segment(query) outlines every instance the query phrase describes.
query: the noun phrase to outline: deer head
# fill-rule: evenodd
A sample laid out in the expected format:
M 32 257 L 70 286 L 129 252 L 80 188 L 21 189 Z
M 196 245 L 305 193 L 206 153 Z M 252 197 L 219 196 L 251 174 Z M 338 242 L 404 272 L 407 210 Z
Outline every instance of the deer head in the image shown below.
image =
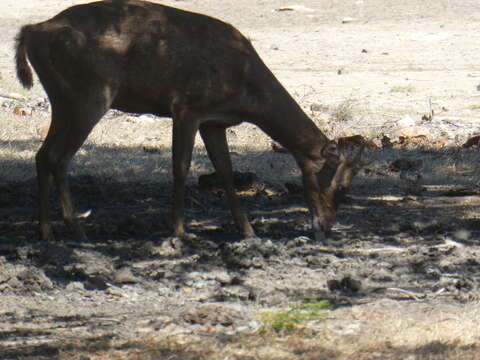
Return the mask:
M 312 184 L 307 181 L 305 188 L 307 202 L 309 204 L 312 216 L 312 226 L 317 240 L 324 240 L 326 232 L 329 232 L 334 223 L 339 205 L 345 200 L 346 196 L 350 189 L 353 178 L 365 164 L 360 158 L 365 146 L 360 147 L 357 151 L 352 154 L 339 152 L 335 143 L 331 141 L 322 151 L 323 158 L 321 167 L 315 173 L 315 180 L 316 184 Z

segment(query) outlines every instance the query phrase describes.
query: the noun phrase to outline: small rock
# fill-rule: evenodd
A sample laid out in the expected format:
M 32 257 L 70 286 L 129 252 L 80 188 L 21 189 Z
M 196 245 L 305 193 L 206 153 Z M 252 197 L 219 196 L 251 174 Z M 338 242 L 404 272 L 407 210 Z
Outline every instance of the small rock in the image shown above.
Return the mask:
M 106 280 L 102 277 L 100 276 L 94 276 L 90 278 L 84 283 L 85 290 L 99 290 L 103 291 L 107 289 L 108 287 Z
M 316 103 L 314 103 L 310 105 L 310 110 L 313 112 L 322 112 L 326 113 L 330 112 L 330 107 L 327 105 L 320 104 Z
M 349 276 L 346 276 L 340 280 L 333 279 L 327 281 L 327 285 L 330 291 L 340 291 L 346 293 L 356 293 L 360 290 L 361 286 L 361 282 L 358 280 L 354 279 Z
M 29 292 L 36 291 L 45 291 L 50 290 L 54 288 L 52 281 L 47 277 L 43 270 L 35 268 L 31 268 L 26 271 L 17 274 L 17 278 L 22 284 L 22 290 Z
M 204 304 L 187 309 L 180 314 L 181 318 L 185 321 L 193 324 L 208 325 L 214 325 L 230 326 L 236 322 L 248 320 L 250 317 L 246 310 L 243 307 L 230 305 L 209 303 L 210 304 Z
M 174 237 L 172 237 L 164 240 L 160 246 L 150 246 L 149 252 L 154 256 L 167 257 L 174 257 L 181 256 L 183 252 L 183 244 L 182 240 Z
M 370 276 L 371 280 L 379 282 L 389 282 L 393 281 L 393 279 L 390 273 L 386 271 L 382 270 L 378 270 L 380 271 L 376 271 L 371 277 Z
M 234 285 L 232 286 L 228 286 L 221 289 L 221 295 L 224 299 L 226 297 L 231 299 L 240 300 L 248 300 L 251 296 L 249 295 L 251 295 L 249 290 L 243 286 L 238 285 Z
M 114 275 L 114 281 L 118 283 L 138 283 L 139 279 L 133 275 L 133 274 L 129 268 L 125 267 L 116 271 Z
M 213 279 L 217 281 L 221 284 L 224 285 L 231 284 L 233 280 L 233 277 L 226 271 L 215 271 L 212 275 Z
M 351 17 L 347 17 L 349 16 L 342 18 L 342 21 L 340 21 L 344 24 L 350 23 L 354 21 L 355 20 Z
M 77 281 L 73 281 L 68 284 L 65 289 L 68 291 L 75 292 L 81 292 L 85 291 L 85 287 L 84 287 L 83 283 Z
M 402 119 L 397 122 L 398 126 L 403 127 L 407 127 L 416 125 L 415 119 L 414 121 L 409 115 L 407 115 L 402 118 Z
M 424 136 L 428 138 L 431 134 L 431 131 L 425 127 L 421 126 L 406 126 L 408 127 L 403 127 L 395 131 L 394 134 L 397 137 L 403 137 L 410 138 L 415 137 Z
M 124 296 L 124 292 L 123 294 L 122 290 L 115 286 L 111 286 L 106 289 L 106 293 L 111 295 L 119 297 L 123 297 Z
M 32 111 L 28 111 L 26 108 L 18 106 L 15 106 L 13 110 L 13 114 L 19 116 L 25 116 L 32 113 L 30 112 Z
M 468 241 L 471 237 L 471 232 L 467 230 L 463 229 L 461 230 L 457 230 L 453 235 L 456 240 L 461 241 Z
M 236 335 L 240 333 L 253 332 L 257 331 L 262 325 L 259 321 L 253 320 L 249 321 L 248 322 L 248 323 L 240 325 L 241 326 L 236 327 L 231 331 L 227 331 L 226 334 L 229 335 Z
M 293 241 L 289 241 L 287 244 L 291 247 L 296 246 L 303 246 L 311 242 L 311 239 L 309 237 L 305 236 L 301 236 L 294 238 Z
M 410 225 L 411 230 L 412 230 L 418 233 L 425 233 L 438 231 L 442 228 L 442 224 L 438 222 L 439 221 L 435 219 L 427 222 L 423 221 L 413 221 Z

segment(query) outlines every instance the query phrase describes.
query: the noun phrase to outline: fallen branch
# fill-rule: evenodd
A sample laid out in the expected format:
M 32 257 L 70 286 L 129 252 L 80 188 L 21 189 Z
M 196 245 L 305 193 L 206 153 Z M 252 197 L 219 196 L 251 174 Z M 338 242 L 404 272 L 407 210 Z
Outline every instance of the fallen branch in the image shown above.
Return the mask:
M 397 253 L 406 252 L 410 250 L 408 248 L 388 247 L 384 247 L 382 248 L 361 249 L 357 249 L 350 251 L 344 251 L 346 252 L 354 254 L 363 254 L 367 255 L 373 253 L 383 253 L 381 252 L 388 253 L 388 252 Z
M 410 298 L 412 298 L 416 300 L 420 300 L 421 299 L 426 298 L 426 294 L 421 294 L 415 293 L 411 291 L 406 290 L 399 288 L 387 288 L 387 290 L 392 291 L 398 292 L 403 294 Z
M 15 100 L 25 100 L 25 97 L 21 96 L 23 95 L 12 93 L 4 93 L 0 92 L 0 97 L 3 98 Z

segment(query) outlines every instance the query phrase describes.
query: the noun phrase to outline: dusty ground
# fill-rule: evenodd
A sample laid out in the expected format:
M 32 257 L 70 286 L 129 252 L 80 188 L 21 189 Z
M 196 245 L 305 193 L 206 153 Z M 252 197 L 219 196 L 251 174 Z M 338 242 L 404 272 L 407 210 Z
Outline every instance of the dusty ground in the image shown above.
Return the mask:
M 472 135 L 480 133 L 480 66 L 480 4 L 476 1 L 305 0 L 299 3 L 275 1 L 171 1 L 167 4 L 210 14 L 232 23 L 248 36 L 273 71 L 330 137 L 358 134 L 377 139 L 386 133 L 393 141 L 401 120 L 408 116 L 418 125 L 428 129 L 429 143 L 442 139 L 442 146 L 403 146 L 370 150 L 365 156 L 373 162 L 359 175 L 350 201 L 342 209 L 329 247 L 311 241 L 303 199 L 285 183 L 299 183 L 298 172 L 288 154 L 272 153 L 269 140 L 254 127 L 245 124 L 229 132 L 236 170 L 256 172 L 262 186 L 241 196 L 261 240 L 241 240 L 235 231 L 222 196 L 198 189 L 197 175 L 212 171 L 200 142 L 196 149 L 187 203 L 189 226 L 198 239 L 180 242 L 170 237 L 164 220 L 170 201 L 170 120 L 111 113 L 101 122 L 78 155 L 71 169 L 71 184 L 79 209 L 92 209 L 92 215 L 84 221 L 90 242 L 74 243 L 60 221 L 54 222 L 58 242 L 42 243 L 36 239 L 34 155 L 41 142 L 50 112 L 40 85 L 27 93 L 15 83 L 13 65 L 13 38 L 20 25 L 45 19 L 77 1 L 41 0 L 1 0 L 0 7 L 0 113 L 0 359 L 480 359 L 479 297 L 480 209 L 480 157 L 477 150 L 460 147 Z M 323 320 L 306 321 L 291 334 L 277 334 L 265 327 L 261 312 L 289 308 L 328 299 L 332 307 Z M 423 160 L 415 169 L 393 169 L 392 164 L 397 159 Z M 303 5 L 311 10 L 272 11 L 292 4 Z M 346 116 L 343 121 L 337 116 L 341 108 Z M 434 111 L 432 120 L 421 117 Z M 342 23 L 344 17 L 354 18 L 352 22 Z M 58 205 L 53 215 L 58 220 Z

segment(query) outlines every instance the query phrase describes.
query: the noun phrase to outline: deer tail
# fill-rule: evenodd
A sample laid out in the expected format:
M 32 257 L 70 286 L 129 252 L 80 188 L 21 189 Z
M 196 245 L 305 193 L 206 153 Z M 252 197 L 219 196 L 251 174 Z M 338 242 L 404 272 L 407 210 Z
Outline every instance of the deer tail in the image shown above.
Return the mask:
M 31 29 L 31 25 L 27 25 L 22 27 L 18 34 L 16 38 L 16 57 L 15 55 L 16 65 L 17 77 L 24 88 L 30 89 L 33 85 L 33 81 L 32 70 L 27 60 L 27 51 L 29 34 Z

